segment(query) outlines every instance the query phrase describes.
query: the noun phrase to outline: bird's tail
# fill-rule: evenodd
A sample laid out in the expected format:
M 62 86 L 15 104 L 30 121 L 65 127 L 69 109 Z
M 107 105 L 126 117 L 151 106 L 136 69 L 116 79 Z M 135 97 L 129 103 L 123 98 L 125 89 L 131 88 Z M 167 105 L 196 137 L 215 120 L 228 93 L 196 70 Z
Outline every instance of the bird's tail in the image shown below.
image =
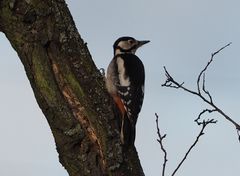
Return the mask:
M 121 127 L 121 135 L 120 133 L 121 139 L 121 143 L 125 146 L 133 146 L 135 141 L 135 133 L 136 131 L 135 124 L 132 123 L 129 119 L 126 113 L 122 118 Z

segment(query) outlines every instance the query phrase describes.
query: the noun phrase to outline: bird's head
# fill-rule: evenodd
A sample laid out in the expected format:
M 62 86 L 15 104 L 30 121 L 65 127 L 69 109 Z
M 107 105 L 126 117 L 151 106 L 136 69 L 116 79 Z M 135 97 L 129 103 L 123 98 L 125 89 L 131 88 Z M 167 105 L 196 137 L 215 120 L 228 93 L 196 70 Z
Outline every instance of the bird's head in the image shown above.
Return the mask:
M 140 47 L 149 42 L 151 41 L 147 40 L 139 41 L 135 39 L 132 37 L 120 37 L 120 38 L 116 40 L 113 46 L 114 50 L 114 55 L 126 53 L 130 53 L 135 54 L 136 50 Z

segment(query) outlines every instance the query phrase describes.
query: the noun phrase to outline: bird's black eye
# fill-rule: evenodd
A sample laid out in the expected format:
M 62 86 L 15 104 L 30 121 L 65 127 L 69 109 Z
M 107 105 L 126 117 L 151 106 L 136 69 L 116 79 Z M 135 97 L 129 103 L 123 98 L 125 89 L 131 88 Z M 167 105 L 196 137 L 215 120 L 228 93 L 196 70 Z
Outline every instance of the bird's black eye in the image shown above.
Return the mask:
M 134 40 L 128 40 L 129 45 L 130 44 L 134 44 Z

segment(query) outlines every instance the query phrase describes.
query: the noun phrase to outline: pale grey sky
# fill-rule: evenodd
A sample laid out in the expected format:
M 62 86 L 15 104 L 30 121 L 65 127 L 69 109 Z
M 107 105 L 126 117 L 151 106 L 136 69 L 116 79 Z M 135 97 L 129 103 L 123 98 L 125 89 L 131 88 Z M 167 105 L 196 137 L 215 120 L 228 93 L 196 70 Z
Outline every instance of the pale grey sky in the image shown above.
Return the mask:
M 207 88 L 212 94 L 214 100 L 227 114 L 240 123 L 240 96 L 238 92 L 240 88 L 239 54 L 240 48 L 240 25 L 238 21 L 240 17 L 240 0 L 204 0 L 200 1 L 186 0 L 180 1 L 176 0 L 168 1 L 151 0 L 145 1 L 141 0 L 103 1 L 81 1 L 67 0 L 69 7 L 81 36 L 87 43 L 96 64 L 99 68 L 106 68 L 113 55 L 112 44 L 119 36 L 128 35 L 140 39 L 152 40 L 149 44 L 140 49 L 137 53 L 144 63 L 146 72 L 146 95 L 137 126 L 137 135 L 136 144 L 146 176 L 159 176 L 161 171 L 163 155 L 156 140 L 155 112 L 159 113 L 161 129 L 168 134 L 165 143 L 169 158 L 167 173 L 171 173 L 200 130 L 193 121 L 201 110 L 207 107 L 201 100 L 182 91 L 164 88 L 160 86 L 165 80 L 163 66 L 167 67 L 170 73 L 180 82 L 184 81 L 186 86 L 196 89 L 196 76 L 210 58 L 211 53 L 229 42 L 234 42 L 231 46 L 217 55 L 216 59 L 207 72 Z M 54 175 L 67 176 L 67 174 L 58 161 L 58 156 L 50 129 L 36 102 L 22 66 L 16 54 L 3 34 L 0 34 L 0 50 L 2 59 L 0 65 L 0 111 L 1 115 L 0 132 L 1 143 L 0 150 L 0 175 L 7 176 L 50 176 Z M 218 123 L 206 129 L 206 133 L 202 138 L 180 170 L 177 176 L 214 176 L 239 175 L 240 154 L 236 131 L 233 126 L 220 116 L 215 113 L 208 117 L 213 117 L 217 119 Z

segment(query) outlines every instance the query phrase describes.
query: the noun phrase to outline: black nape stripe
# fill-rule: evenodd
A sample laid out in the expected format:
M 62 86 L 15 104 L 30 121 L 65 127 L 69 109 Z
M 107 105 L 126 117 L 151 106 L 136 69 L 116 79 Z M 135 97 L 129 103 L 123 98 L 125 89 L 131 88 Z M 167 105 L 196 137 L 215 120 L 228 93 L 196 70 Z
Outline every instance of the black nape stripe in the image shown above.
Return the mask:
M 122 52 L 129 52 L 135 49 L 137 49 L 137 45 L 132 46 L 130 49 L 124 49 L 118 46 L 115 48 L 118 49 Z

